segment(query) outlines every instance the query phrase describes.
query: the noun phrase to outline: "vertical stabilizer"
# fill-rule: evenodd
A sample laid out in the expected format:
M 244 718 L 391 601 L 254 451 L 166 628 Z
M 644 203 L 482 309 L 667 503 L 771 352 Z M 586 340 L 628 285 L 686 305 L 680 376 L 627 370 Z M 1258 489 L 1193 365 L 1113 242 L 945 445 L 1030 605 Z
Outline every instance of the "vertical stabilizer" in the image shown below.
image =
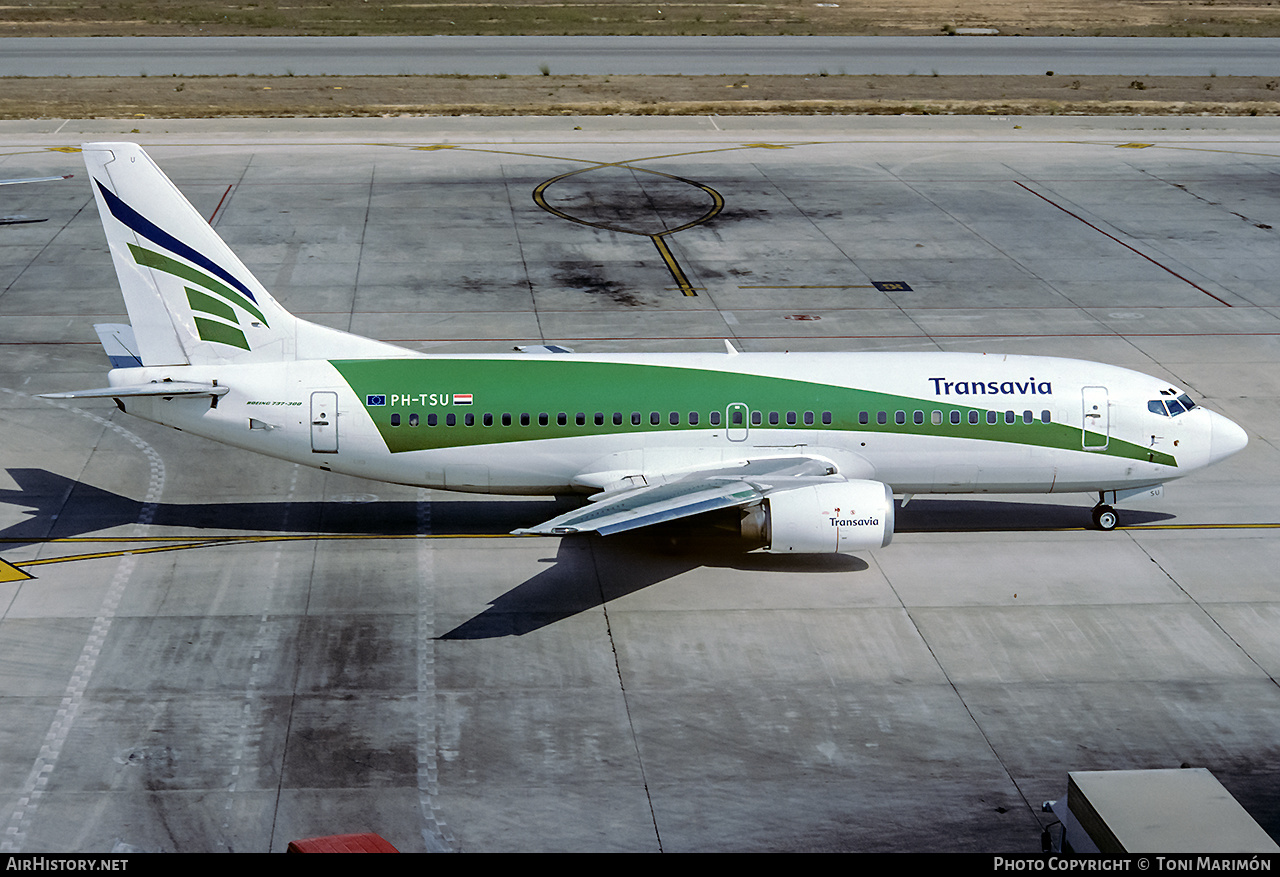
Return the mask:
M 146 366 L 163 365 L 273 362 L 306 358 L 368 357 L 407 355 L 403 349 L 299 320 L 280 306 L 138 144 L 128 143 L 91 143 L 83 146 L 84 157 L 141 359 Z

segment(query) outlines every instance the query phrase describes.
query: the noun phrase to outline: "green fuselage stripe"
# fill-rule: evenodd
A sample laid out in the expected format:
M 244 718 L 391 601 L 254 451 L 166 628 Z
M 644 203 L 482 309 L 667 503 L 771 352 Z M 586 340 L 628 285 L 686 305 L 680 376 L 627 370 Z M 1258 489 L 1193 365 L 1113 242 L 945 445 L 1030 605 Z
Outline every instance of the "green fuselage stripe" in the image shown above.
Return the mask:
M 950 437 L 1083 452 L 1080 426 L 1039 421 L 1041 409 L 1059 406 L 1047 395 L 1040 401 L 1028 396 L 1010 397 L 1009 407 L 997 409 L 999 423 L 986 424 L 987 409 L 809 381 L 683 367 L 531 358 L 525 361 L 460 359 L 336 360 L 331 362 L 354 391 L 392 453 L 573 437 L 682 431 L 724 432 L 735 428 L 726 422 L 726 409 L 737 402 L 765 415 L 763 424 L 744 424 L 743 430 L 796 430 L 798 440 L 815 430 Z M 1107 448 L 1088 452 L 1176 466 L 1175 457 L 1111 437 Z M 1006 423 L 1004 413 L 1017 403 L 1016 423 Z M 1034 423 L 1023 423 L 1022 409 L 1032 408 Z M 932 411 L 942 411 L 943 424 L 932 424 Z M 914 424 L 914 412 L 924 411 L 924 424 Z M 969 424 L 969 411 L 979 411 L 979 423 Z M 814 424 L 804 424 L 804 412 L 814 412 Z M 780 413 L 779 424 L 768 423 L 770 412 Z M 503 413 L 512 415 L 511 426 L 501 426 Z M 959 411 L 961 423 L 951 424 L 951 411 Z M 905 412 L 905 424 L 894 422 L 897 411 Z M 612 422 L 615 411 L 624 415 L 621 426 Z M 869 423 L 859 423 L 859 412 L 869 412 Z M 832 423 L 822 424 L 822 412 L 831 412 Z M 877 423 L 877 412 L 887 412 L 886 424 Z M 597 411 L 606 417 L 603 426 L 594 423 Z M 787 424 L 787 412 L 796 412 L 796 424 Z M 493 426 L 483 426 L 484 414 L 492 414 Z M 471 395 L 471 404 L 457 404 L 463 394 Z M 689 412 L 697 412 L 699 423 L 689 424 Z M 720 424 L 711 423 L 711 412 L 719 412 Z M 670 413 L 679 414 L 679 424 L 670 424 Z M 529 414 L 529 425 L 521 425 L 520 414 Z M 455 415 L 456 425 L 445 425 L 449 414 Z M 585 415 L 585 425 L 575 422 L 579 412 Z M 473 415 L 473 426 L 464 425 L 467 414 Z M 653 411 L 660 415 L 658 424 L 650 422 Z M 437 417 L 436 426 L 427 426 L 431 414 Z M 633 424 L 632 414 L 640 414 L 640 424 Z M 547 426 L 538 422 L 545 413 Z

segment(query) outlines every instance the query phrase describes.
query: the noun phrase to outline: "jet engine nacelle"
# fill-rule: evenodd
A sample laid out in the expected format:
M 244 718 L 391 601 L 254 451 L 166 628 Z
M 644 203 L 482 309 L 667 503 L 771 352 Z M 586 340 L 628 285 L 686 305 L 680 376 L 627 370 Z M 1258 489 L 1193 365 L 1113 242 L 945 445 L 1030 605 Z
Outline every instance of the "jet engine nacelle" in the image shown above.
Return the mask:
M 763 544 L 763 550 L 769 553 L 831 554 L 886 547 L 892 539 L 894 523 L 894 504 L 892 492 L 888 485 L 874 481 L 856 480 L 815 484 L 769 494 L 761 503 L 748 511 L 742 522 L 742 537 Z

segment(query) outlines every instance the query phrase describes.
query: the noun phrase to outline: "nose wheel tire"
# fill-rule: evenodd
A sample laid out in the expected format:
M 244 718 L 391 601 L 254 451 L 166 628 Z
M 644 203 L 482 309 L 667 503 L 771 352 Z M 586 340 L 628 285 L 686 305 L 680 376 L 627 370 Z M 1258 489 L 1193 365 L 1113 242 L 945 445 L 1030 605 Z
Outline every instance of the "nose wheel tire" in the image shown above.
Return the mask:
M 1114 530 L 1118 523 L 1118 516 L 1116 512 L 1112 507 L 1105 505 L 1098 505 L 1092 511 L 1092 520 L 1094 528 L 1103 531 L 1109 531 Z

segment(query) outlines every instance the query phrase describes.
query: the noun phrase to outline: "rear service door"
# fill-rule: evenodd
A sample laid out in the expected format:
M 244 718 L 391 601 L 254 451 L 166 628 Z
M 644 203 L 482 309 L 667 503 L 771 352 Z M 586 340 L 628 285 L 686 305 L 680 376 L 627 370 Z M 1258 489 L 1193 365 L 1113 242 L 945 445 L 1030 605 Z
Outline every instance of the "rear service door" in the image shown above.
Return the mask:
M 337 392 L 318 391 L 311 394 L 311 438 L 313 453 L 338 453 Z

